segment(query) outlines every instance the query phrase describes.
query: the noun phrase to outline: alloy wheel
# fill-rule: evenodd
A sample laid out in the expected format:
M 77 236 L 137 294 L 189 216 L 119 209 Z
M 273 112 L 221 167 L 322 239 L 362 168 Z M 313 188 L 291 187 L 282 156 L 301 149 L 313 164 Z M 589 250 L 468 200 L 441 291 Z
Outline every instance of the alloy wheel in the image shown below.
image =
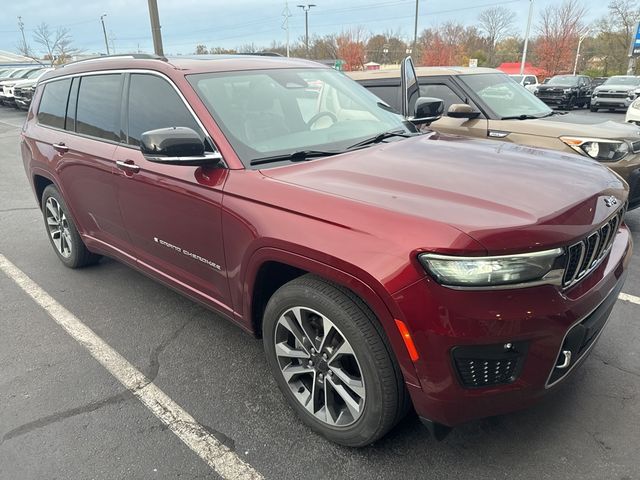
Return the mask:
M 304 307 L 293 307 L 284 312 L 278 320 L 274 336 L 276 357 L 282 374 L 294 396 L 301 405 L 318 420 L 328 425 L 336 427 L 344 427 L 355 423 L 363 412 L 366 397 L 364 380 L 358 359 L 350 343 L 332 321 L 317 311 Z
M 70 258 L 72 251 L 72 244 L 71 233 L 66 215 L 57 200 L 52 197 L 48 197 L 45 204 L 46 208 L 46 222 L 48 230 L 54 245 L 59 253 L 65 258 Z

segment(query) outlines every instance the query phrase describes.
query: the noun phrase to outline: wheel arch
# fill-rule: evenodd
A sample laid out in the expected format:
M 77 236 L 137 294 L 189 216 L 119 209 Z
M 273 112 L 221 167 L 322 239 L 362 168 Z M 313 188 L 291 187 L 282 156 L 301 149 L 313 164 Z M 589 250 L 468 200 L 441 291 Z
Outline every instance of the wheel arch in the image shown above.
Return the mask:
M 260 337 L 262 326 L 262 317 L 267 303 L 272 294 L 281 286 L 299 276 L 310 273 L 348 290 L 358 297 L 376 317 L 385 335 L 404 376 L 405 381 L 420 386 L 415 368 L 395 323 L 395 318 L 402 318 L 401 313 L 383 286 L 372 278 L 367 278 L 366 282 L 360 277 L 319 260 L 278 248 L 264 247 L 253 253 L 245 269 L 243 284 L 243 297 L 242 304 L 245 320 L 255 335 Z

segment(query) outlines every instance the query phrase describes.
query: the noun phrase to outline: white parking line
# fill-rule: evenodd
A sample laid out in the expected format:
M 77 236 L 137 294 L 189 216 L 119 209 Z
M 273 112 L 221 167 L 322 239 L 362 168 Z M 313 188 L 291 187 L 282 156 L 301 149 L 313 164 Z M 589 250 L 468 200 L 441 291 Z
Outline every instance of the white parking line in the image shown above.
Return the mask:
M 122 384 L 136 396 L 145 406 L 181 440 L 224 479 L 234 480 L 263 479 L 262 475 L 245 462 L 208 432 L 186 411 L 169 397 L 124 358 L 70 312 L 66 309 L 4 256 L 0 253 L 0 269 L 39 305 L 75 340 L 88 350 L 90 354 Z
M 620 293 L 618 298 L 621 300 L 633 303 L 639 305 L 640 305 L 640 297 L 635 296 L 624 293 Z

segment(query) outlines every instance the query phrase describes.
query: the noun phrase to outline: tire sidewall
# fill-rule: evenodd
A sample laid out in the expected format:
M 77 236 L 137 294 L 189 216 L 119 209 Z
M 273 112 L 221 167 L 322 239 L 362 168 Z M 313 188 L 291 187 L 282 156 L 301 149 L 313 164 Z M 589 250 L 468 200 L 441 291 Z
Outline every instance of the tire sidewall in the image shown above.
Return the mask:
M 82 249 L 85 248 L 77 229 L 75 223 L 63 198 L 58 189 L 54 185 L 50 185 L 45 188 L 42 197 L 42 210 L 43 218 L 48 239 L 55 253 L 63 264 L 71 268 L 78 266 L 81 262 Z M 65 257 L 60 253 L 55 245 L 48 229 L 46 218 L 47 207 L 46 205 L 48 198 L 54 198 L 63 210 L 66 217 L 72 242 L 71 249 L 71 256 Z
M 350 446 L 361 446 L 370 443 L 365 440 L 371 437 L 381 428 L 385 396 L 382 385 L 377 376 L 374 361 L 369 352 L 368 344 L 345 312 L 330 299 L 313 290 L 295 285 L 285 290 L 280 289 L 271 298 L 265 311 L 263 326 L 263 340 L 268 364 L 281 391 L 302 420 L 314 430 L 335 442 Z M 354 349 L 365 382 L 365 404 L 363 412 L 355 423 L 346 427 L 334 427 L 323 423 L 307 411 L 294 396 L 282 374 L 276 358 L 274 341 L 277 322 L 281 315 L 290 308 L 296 306 L 303 306 L 317 311 L 328 317 L 341 331 Z

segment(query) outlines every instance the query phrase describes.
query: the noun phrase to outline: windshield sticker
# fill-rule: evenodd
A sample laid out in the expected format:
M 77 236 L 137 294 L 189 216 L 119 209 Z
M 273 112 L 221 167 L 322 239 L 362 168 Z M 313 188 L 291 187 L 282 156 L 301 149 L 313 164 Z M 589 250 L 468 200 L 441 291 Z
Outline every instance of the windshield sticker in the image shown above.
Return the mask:
M 154 237 L 154 242 L 165 247 L 173 250 L 178 253 L 180 253 L 202 263 L 203 263 L 219 271 L 222 270 L 221 266 L 216 263 L 212 261 L 202 257 L 187 250 L 172 244 L 156 237 Z

